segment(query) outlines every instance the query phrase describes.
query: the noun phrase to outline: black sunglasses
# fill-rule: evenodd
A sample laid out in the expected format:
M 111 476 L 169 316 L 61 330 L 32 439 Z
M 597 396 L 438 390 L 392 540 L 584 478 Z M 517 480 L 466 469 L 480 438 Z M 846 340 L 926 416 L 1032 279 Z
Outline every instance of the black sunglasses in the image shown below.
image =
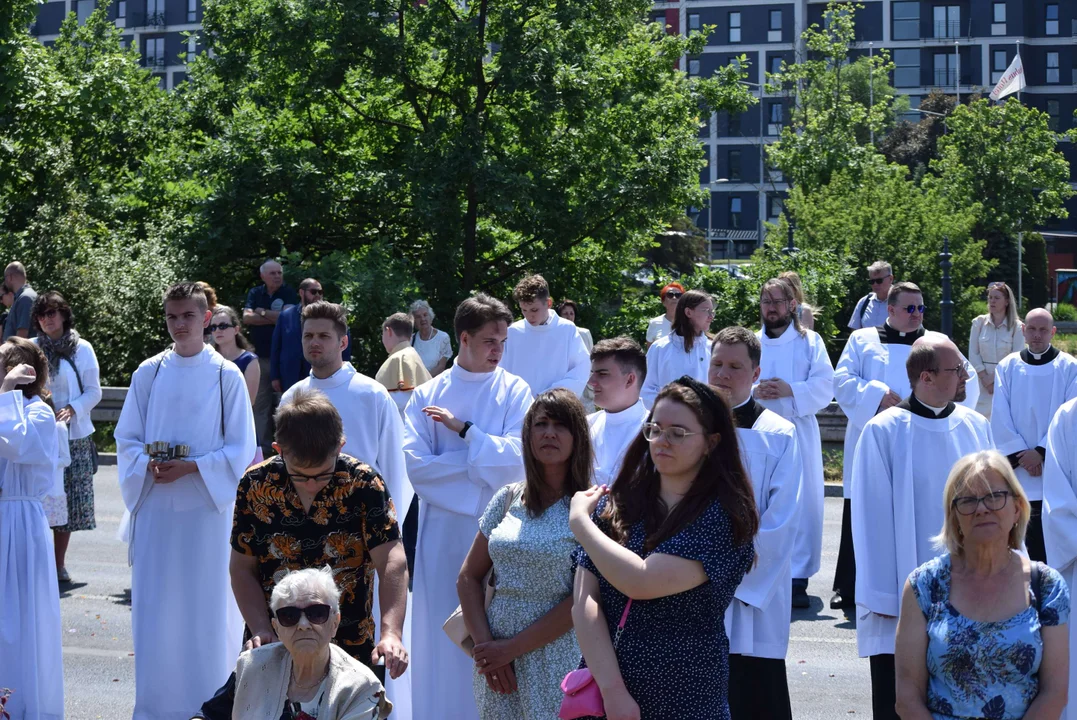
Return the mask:
M 877 285 L 881 284 L 892 276 L 888 274 L 888 275 L 878 278 L 869 278 L 869 283 L 872 285 Z
M 223 330 L 230 329 L 236 326 L 232 324 L 220 323 L 222 324 L 212 324 L 207 327 L 208 332 L 214 332 L 219 330 Z
M 904 308 L 908 314 L 918 313 L 923 314 L 926 309 L 926 305 L 909 305 L 904 307 Z
M 310 623 L 314 625 L 321 625 L 327 622 L 331 613 L 331 606 L 324 604 L 315 604 L 303 608 L 292 606 L 278 608 L 274 613 L 279 624 L 284 627 L 292 627 L 298 624 L 301 616 L 305 615 Z
M 671 298 L 676 299 L 682 296 L 683 293 L 678 292 L 674 291 L 670 291 L 666 293 L 665 298 Z

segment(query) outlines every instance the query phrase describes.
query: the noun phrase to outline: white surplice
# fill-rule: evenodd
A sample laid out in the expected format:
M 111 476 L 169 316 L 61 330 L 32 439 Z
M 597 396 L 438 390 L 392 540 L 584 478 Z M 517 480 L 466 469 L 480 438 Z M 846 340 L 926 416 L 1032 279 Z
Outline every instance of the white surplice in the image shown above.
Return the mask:
M 1043 480 L 1043 507 L 1042 520 L 1048 565 L 1059 571 L 1067 581 L 1072 597 L 1077 587 L 1077 399 L 1066 402 L 1057 412 L 1048 428 Z M 1071 620 L 1069 627 L 1069 688 L 1077 690 L 1077 624 Z M 1062 715 L 1062 720 L 1077 720 L 1077 701 L 1071 695 L 1070 701 Z
M 457 577 L 478 530 L 478 520 L 499 488 L 524 478 L 521 436 L 522 423 L 533 398 L 526 382 L 499 367 L 490 373 L 472 373 L 457 365 L 416 389 L 406 409 L 404 450 L 410 480 L 421 500 L 415 566 L 411 659 L 414 718 L 448 718 L 470 720 L 478 718 L 472 687 L 473 663 L 446 636 L 441 626 L 459 603 L 456 588 Z M 422 408 L 433 405 L 446 408 L 459 420 L 473 422 L 464 439 L 422 413 Z
M 686 375 L 707 384 L 711 347 L 711 341 L 705 334 L 695 337 L 691 351 L 685 351 L 684 338 L 675 334 L 670 334 L 656 341 L 647 349 L 646 360 L 647 370 L 644 384 L 641 390 L 641 399 L 648 410 L 652 408 L 657 395 L 665 385 Z
M 946 336 L 933 331 L 900 333 L 887 326 L 887 334 L 881 335 L 878 328 L 866 328 L 854 331 L 848 340 L 834 371 L 834 397 L 848 419 L 844 445 L 843 470 L 843 492 L 846 499 L 851 498 L 855 490 L 851 469 L 857 442 L 866 423 L 877 413 L 879 404 L 888 390 L 892 390 L 904 400 L 912 393 L 905 365 L 914 339 L 924 335 L 945 341 Z M 970 377 L 966 383 L 966 399 L 959 404 L 970 409 L 975 408 L 979 392 L 979 381 L 975 372 L 970 372 Z M 962 361 L 968 363 L 962 354 Z
M 635 404 L 617 413 L 612 413 L 602 410 L 591 414 L 587 417 L 594 456 L 594 484 L 612 484 L 618 475 L 627 448 L 639 434 L 642 426 L 649 413 L 640 399 Z
M 819 571 L 821 560 L 824 505 L 824 475 L 820 432 L 816 414 L 827 407 L 833 398 L 834 371 L 822 338 L 812 330 L 805 330 L 802 336 L 791 323 L 780 337 L 770 338 L 762 329 L 756 333 L 762 345 L 760 380 L 777 378 L 789 383 L 793 396 L 775 400 L 757 399 L 760 404 L 793 423 L 796 429 L 799 454 L 804 467 L 800 496 L 801 511 L 792 562 L 792 578 L 810 578 Z
M 750 428 L 738 427 L 737 434 L 743 464 L 751 479 L 760 519 L 759 530 L 753 541 L 758 561 L 742 580 L 725 615 L 726 629 L 730 644 L 729 652 L 761 658 L 785 659 L 790 635 L 791 594 L 789 590 L 792 578 L 791 564 L 801 511 L 799 501 L 803 465 L 799 456 L 796 432 L 793 423 L 764 408 Z
M 119 480 L 122 496 L 131 517 L 129 557 L 132 564 L 132 615 L 136 679 L 135 720 L 187 720 L 229 678 L 242 644 L 243 622 L 231 590 L 229 574 L 230 537 L 237 486 L 256 451 L 254 423 L 246 384 L 239 369 L 207 345 L 196 355 L 183 358 L 170 349 L 143 362 L 136 370 L 115 431 Z M 156 484 L 149 470 L 145 444 L 157 441 L 187 445 L 198 470 L 167 484 Z
M 17 720 L 63 720 L 64 702 L 61 618 L 53 539 L 41 501 L 53 486 L 54 466 L 58 452 L 57 426 L 53 410 L 38 398 L 26 399 L 21 390 L 0 393 L 0 685 L 14 691 L 5 709 Z
M 1008 355 L 996 366 L 991 418 L 992 434 L 999 452 L 1007 456 L 1029 449 L 1046 448 L 1047 431 L 1056 412 L 1065 402 L 1077 397 L 1077 359 L 1052 347 L 1054 358 L 1040 365 L 1027 349 Z M 1013 470 L 1031 502 L 1043 499 L 1043 477 L 1033 477 L 1020 464 Z
M 909 401 L 878 414 L 865 425 L 852 465 L 856 490 L 852 498 L 852 528 L 856 565 L 857 641 L 860 657 L 894 653 L 894 644 L 903 586 L 911 572 L 940 553 L 931 540 L 942 530 L 946 515 L 942 500 L 946 481 L 953 464 L 966 455 L 993 447 L 988 421 L 972 409 L 950 403 L 951 413 L 943 417 L 924 417 L 908 409 Z
M 534 396 L 557 387 L 564 387 L 582 398 L 590 373 L 590 356 L 575 324 L 550 312 L 548 322 L 539 326 L 533 326 L 525 320 L 519 320 L 510 325 L 500 366 L 507 372 L 522 378 L 528 385 Z
M 407 472 L 403 451 L 403 424 L 396 404 L 384 386 L 357 371 L 346 361 L 340 369 L 328 378 L 320 379 L 310 375 L 289 388 L 282 397 L 282 404 L 286 402 L 299 390 L 317 390 L 326 395 L 341 416 L 346 440 L 343 452 L 370 465 L 385 483 L 397 513 L 398 523 L 402 524 L 414 494 Z M 409 670 L 397 679 L 386 677 L 386 695 L 394 703 L 393 720 L 411 720 L 411 675 Z M 379 578 L 375 576 L 372 615 L 375 626 L 375 642 L 380 641 L 381 625 L 381 610 L 379 601 Z M 402 639 L 405 647 L 410 648 L 411 614 L 405 617 Z

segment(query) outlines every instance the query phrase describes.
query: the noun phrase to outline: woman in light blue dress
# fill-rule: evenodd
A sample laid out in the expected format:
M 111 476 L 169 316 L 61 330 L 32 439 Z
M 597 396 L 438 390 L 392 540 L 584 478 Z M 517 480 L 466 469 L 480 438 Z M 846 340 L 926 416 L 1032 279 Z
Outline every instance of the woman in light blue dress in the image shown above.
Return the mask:
M 559 686 L 565 674 L 577 668 L 580 656 L 571 618 L 573 573 L 572 554 L 577 544 L 568 524 L 569 502 L 573 494 L 590 486 L 593 462 L 588 427 L 582 405 L 573 392 L 560 388 L 539 394 L 526 415 L 521 435 L 526 475 L 525 481 L 502 488 L 493 498 L 479 522 L 479 531 L 461 570 L 458 587 L 465 622 L 474 642 L 474 695 L 482 720 L 546 720 L 557 716 L 562 696 Z M 484 577 L 493 568 L 496 590 L 488 610 L 484 612 Z

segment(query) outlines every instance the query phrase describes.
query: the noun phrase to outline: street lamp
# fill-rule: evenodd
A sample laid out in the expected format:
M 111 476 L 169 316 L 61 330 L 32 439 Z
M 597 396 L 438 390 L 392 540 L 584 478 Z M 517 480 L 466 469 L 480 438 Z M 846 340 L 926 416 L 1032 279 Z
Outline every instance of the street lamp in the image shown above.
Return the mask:
M 760 115 L 758 147 L 759 151 L 759 168 L 757 210 L 757 244 L 762 247 L 763 241 L 762 227 L 763 223 L 762 217 L 765 211 L 764 186 L 764 156 L 765 152 L 764 137 L 764 130 L 766 126 L 766 119 L 764 115 L 763 99 L 766 91 L 765 85 L 741 80 L 738 83 L 759 89 L 759 111 Z
M 951 280 L 950 271 L 952 266 L 951 259 L 952 255 L 949 250 L 949 243 L 948 236 L 943 235 L 943 250 L 939 255 L 942 272 L 941 328 L 943 333 L 952 339 L 953 335 L 953 303 L 951 295 Z

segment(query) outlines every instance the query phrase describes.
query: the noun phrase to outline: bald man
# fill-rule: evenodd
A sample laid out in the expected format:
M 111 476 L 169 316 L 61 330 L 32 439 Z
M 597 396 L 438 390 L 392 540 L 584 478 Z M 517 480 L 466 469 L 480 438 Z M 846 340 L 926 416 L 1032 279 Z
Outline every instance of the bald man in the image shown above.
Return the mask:
M 896 720 L 894 645 L 903 584 L 912 571 L 938 554 L 931 538 L 941 531 L 945 519 L 941 499 L 950 467 L 964 455 L 993 447 L 988 421 L 972 409 L 955 404 L 969 377 L 963 357 L 951 340 L 935 334 L 914 341 L 905 365 L 912 392 L 908 398 L 874 416 L 866 423 L 856 449 L 852 467 L 855 489 L 852 499 L 852 529 L 856 566 L 857 640 L 860 657 L 869 657 L 871 666 L 873 717 L 877 720 Z
M 1010 354 L 1000 362 L 996 369 L 991 421 L 992 433 L 998 450 L 1008 458 L 1030 501 L 1031 515 L 1025 540 L 1029 558 L 1043 562 L 1047 561 L 1041 517 L 1043 494 L 1043 472 L 1049 426 L 1056 412 L 1063 404 L 1077 396 L 1077 360 L 1052 346 L 1051 341 L 1056 331 L 1051 313 L 1043 309 L 1034 309 L 1027 314 L 1024 325 L 1025 347 L 1021 352 Z

